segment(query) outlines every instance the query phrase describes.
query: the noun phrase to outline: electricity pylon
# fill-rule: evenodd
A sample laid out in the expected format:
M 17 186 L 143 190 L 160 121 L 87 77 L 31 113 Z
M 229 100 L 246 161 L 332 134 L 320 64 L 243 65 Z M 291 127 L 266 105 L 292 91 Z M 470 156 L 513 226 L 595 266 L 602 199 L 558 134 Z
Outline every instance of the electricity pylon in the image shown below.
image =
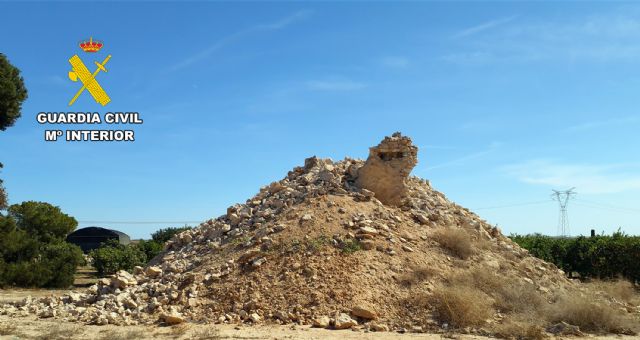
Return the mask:
M 570 233 L 569 228 L 569 224 L 568 215 L 567 211 L 568 201 L 578 193 L 572 191 L 576 188 L 574 187 L 567 190 L 561 191 L 557 190 L 553 190 L 552 199 L 553 199 L 559 202 L 559 213 L 558 232 L 558 236 L 563 237 L 569 236 Z

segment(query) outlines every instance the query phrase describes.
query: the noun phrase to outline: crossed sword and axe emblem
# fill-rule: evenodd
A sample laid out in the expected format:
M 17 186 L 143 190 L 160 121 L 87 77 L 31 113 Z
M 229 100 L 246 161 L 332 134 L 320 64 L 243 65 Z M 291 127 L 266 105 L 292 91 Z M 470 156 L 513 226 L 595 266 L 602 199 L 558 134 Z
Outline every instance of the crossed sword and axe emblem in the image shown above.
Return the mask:
M 69 107 L 73 104 L 84 90 L 87 89 L 94 99 L 103 106 L 110 102 L 110 98 L 95 78 L 100 71 L 107 72 L 105 66 L 110 59 L 111 55 L 107 56 L 102 63 L 94 62 L 98 68 L 91 74 L 81 59 L 76 55 L 75 55 L 68 60 L 73 69 L 68 74 L 69 79 L 75 82 L 79 79 L 83 85 L 77 92 L 69 103 Z

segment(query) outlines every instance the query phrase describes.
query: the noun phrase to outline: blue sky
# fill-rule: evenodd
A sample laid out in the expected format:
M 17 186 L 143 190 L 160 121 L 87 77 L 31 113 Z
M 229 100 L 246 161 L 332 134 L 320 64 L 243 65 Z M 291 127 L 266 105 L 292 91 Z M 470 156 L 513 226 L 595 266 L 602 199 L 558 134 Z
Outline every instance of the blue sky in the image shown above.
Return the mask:
M 572 234 L 588 234 L 589 228 L 610 232 L 620 227 L 628 233 L 640 235 L 640 166 L 638 130 L 640 126 L 640 5 L 625 3 L 522 2 L 386 3 L 264 3 L 4 3 L 0 3 L 0 51 L 22 70 L 29 92 L 20 121 L 0 134 L 0 160 L 6 166 L 1 173 L 13 204 L 27 199 L 51 202 L 78 219 L 82 227 L 97 224 L 122 230 L 134 237 L 145 237 L 158 228 L 220 216 L 230 204 L 247 199 L 311 155 L 341 159 L 346 156 L 365 158 L 369 147 L 396 130 L 409 135 L 420 148 L 419 163 L 412 174 L 428 179 L 451 200 L 470 208 L 508 233 L 557 233 L 558 204 L 550 200 L 551 189 L 577 188 L 578 196 L 568 207 Z M 42 140 L 45 128 L 34 119 L 40 111 L 138 111 L 145 124 L 130 127 L 137 133 L 135 143 L 52 143 Z M 77 53 L 88 63 L 112 55 L 107 72 L 96 77 L 113 100 L 104 109 L 84 93 L 70 110 L 66 104 L 80 86 L 67 78 L 68 58 Z M 94 56 L 81 52 L 76 42 L 91 36 L 104 42 L 104 49 Z M 111 223 L 137 221 L 158 224 Z

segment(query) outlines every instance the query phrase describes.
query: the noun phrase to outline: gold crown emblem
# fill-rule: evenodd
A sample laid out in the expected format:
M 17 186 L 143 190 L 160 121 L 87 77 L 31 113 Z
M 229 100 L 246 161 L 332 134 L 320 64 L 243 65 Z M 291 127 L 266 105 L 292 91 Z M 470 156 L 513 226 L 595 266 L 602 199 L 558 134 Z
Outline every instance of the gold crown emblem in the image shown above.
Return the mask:
M 89 41 L 80 41 L 79 46 L 83 51 L 91 53 L 97 52 L 103 47 L 103 43 L 100 41 L 93 41 L 92 36 Z

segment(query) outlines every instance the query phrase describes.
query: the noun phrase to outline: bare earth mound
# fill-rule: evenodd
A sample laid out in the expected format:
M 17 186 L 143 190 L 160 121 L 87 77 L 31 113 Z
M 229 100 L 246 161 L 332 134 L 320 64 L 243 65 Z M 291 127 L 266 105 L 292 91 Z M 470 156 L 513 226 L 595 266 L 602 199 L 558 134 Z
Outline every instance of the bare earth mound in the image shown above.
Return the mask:
M 120 272 L 112 279 L 104 279 L 86 291 L 57 298 L 26 299 L 22 303 L 1 306 L 0 313 L 15 316 L 32 314 L 94 324 L 207 323 L 281 323 L 312 324 L 318 327 L 339 329 L 356 328 L 374 331 L 456 331 L 475 334 L 528 338 L 541 338 L 548 334 L 633 333 L 638 321 L 638 307 L 572 282 L 555 266 L 533 257 L 472 212 L 449 201 L 426 181 L 408 175 L 417 162 L 417 149 L 408 138 L 396 133 L 371 149 L 368 161 L 348 159 L 339 162 L 313 157 L 306 160 L 304 166 L 295 168 L 282 180 L 261 188 L 259 193 L 244 204 L 229 207 L 226 215 L 207 221 L 195 229 L 176 236 L 148 268 L 138 268 L 134 274 Z

